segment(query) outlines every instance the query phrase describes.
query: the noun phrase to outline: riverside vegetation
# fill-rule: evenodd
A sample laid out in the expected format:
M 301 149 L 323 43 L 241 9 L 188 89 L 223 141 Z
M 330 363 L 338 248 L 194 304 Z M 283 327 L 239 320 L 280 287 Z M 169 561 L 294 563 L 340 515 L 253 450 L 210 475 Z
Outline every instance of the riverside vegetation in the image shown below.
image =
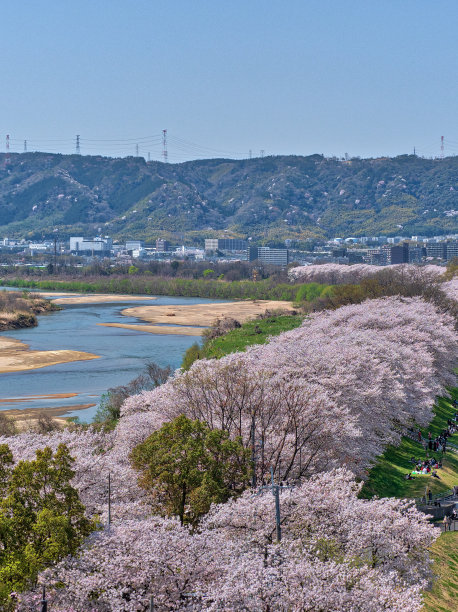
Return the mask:
M 99 513 L 102 522 L 107 522 L 107 473 L 112 476 L 112 527 L 93 534 L 84 548 L 38 575 L 38 584 L 47 583 L 52 610 L 59 612 L 72 608 L 132 611 L 147 607 L 151 593 L 158 609 L 178 610 L 190 604 L 197 610 L 242 609 L 317 610 L 417 612 L 422 606 L 421 592 L 430 581 L 428 549 L 437 538 L 437 532 L 410 502 L 393 498 L 365 499 L 358 495 L 364 482 L 357 483 L 354 473 L 364 480 L 379 456 L 402 443 L 403 428 L 416 424 L 425 430 L 433 418 L 433 399 L 453 383 L 457 344 L 453 315 L 447 298 L 425 287 L 422 294 L 409 295 L 417 285 L 404 284 L 406 294 L 362 300 L 360 292 L 350 292 L 345 299 L 357 302 L 319 312 L 325 304 L 310 305 L 304 321 L 267 341 L 268 318 L 234 328 L 230 333 L 239 337 L 225 345 L 216 325 L 208 344 L 219 342 L 216 359 L 199 359 L 161 385 L 125 399 L 115 431 L 84 426 L 44 435 L 25 433 L 0 440 L 8 443 L 14 456 L 29 460 L 37 449 L 65 444 L 75 459 L 73 484 L 90 518 Z M 255 496 L 245 488 L 248 474 L 229 470 L 230 479 L 222 482 L 218 473 L 205 483 L 200 473 L 190 474 L 197 493 L 181 514 L 183 525 L 176 521 L 176 482 L 161 482 L 155 498 L 150 487 L 157 465 L 168 461 L 168 449 L 176 453 L 197 441 L 182 435 L 191 426 L 206 436 L 208 430 L 242 444 L 251 473 L 261 485 L 272 465 L 276 482 L 288 480 L 297 486 L 280 494 L 281 542 L 277 539 L 275 527 L 275 500 L 270 491 Z M 40 595 L 31 582 L 29 590 L 16 597 L 18 611 L 37 605 Z M 272 324 L 284 325 L 282 313 L 271 315 Z M 255 336 L 265 343 L 246 347 Z M 218 503 L 206 513 L 211 495 Z M 444 562 L 453 554 L 450 545 L 442 558 Z M 184 416 L 183 428 L 171 425 Z
M 59 307 L 38 295 L 25 291 L 21 293 L 9 291 L 0 291 L 0 331 L 29 327 L 33 327 L 38 324 L 36 315 L 55 310 L 59 310 Z

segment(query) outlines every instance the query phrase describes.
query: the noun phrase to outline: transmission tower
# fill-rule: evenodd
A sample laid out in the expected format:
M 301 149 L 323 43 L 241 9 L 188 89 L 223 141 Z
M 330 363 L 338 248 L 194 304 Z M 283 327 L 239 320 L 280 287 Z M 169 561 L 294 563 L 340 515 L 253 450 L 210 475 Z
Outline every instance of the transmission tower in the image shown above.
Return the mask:
M 27 152 L 27 140 L 24 140 L 24 153 Z
M 444 136 L 441 136 L 441 151 L 440 158 L 443 159 L 444 157 Z
M 151 155 L 149 151 L 148 153 L 148 162 L 152 161 L 151 160 Z
M 249 153 L 249 159 L 252 159 L 252 151 L 250 148 Z
M 137 142 L 136 147 L 136 157 L 139 157 L 139 146 Z
M 7 135 L 6 136 L 6 149 L 5 162 L 5 166 L 7 166 L 9 164 L 10 160 L 10 138 L 9 134 Z
M 265 150 L 263 149 L 261 150 L 260 151 L 260 156 L 261 158 L 264 157 Z
M 80 145 L 80 135 L 76 135 L 76 154 L 79 155 L 81 154 Z
M 167 163 L 168 161 L 167 139 L 167 130 L 165 129 L 161 131 L 163 135 L 162 138 L 162 144 L 163 148 L 162 151 L 162 155 L 164 163 Z

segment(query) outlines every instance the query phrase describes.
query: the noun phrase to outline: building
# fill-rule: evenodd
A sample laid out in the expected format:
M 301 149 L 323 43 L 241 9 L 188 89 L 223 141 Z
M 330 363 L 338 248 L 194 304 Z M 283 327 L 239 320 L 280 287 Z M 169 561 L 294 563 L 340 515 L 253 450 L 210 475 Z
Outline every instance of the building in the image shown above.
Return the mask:
M 426 255 L 426 251 L 424 247 L 414 246 L 409 246 L 408 249 L 408 259 L 409 263 L 413 263 L 418 264 L 422 262 L 425 255 Z
M 408 243 L 404 243 L 401 245 L 392 246 L 388 245 L 384 245 L 381 250 L 385 252 L 386 258 L 386 265 L 409 263 L 409 248 Z
M 130 251 L 139 250 L 143 249 L 144 245 L 144 242 L 139 240 L 129 240 L 131 241 L 126 241 L 125 249 L 129 252 Z
M 430 258 L 440 259 L 445 261 L 447 258 L 447 242 L 435 243 L 428 242 L 426 245 L 426 256 Z
M 170 251 L 170 242 L 164 239 L 157 239 L 156 242 L 156 251 L 159 252 L 166 252 Z
M 285 266 L 288 264 L 288 250 L 280 248 L 260 247 L 249 247 L 249 261 L 259 260 L 259 261 L 267 264 Z
M 230 251 L 235 252 L 242 251 L 246 251 L 248 247 L 248 244 L 246 240 L 238 239 L 233 239 L 226 238 L 222 239 L 205 239 L 205 251 Z
M 387 265 L 409 263 L 409 247 L 408 243 L 404 243 L 401 245 L 392 246 L 391 244 L 384 245 L 378 249 L 369 249 L 364 259 L 365 262 L 372 265 L 378 265 L 383 266 Z
M 112 239 L 108 238 L 104 239 L 100 237 L 96 237 L 92 239 L 88 239 L 83 237 L 70 237 L 70 251 L 78 253 L 81 252 L 86 253 L 101 254 L 101 253 L 105 254 L 110 252 L 112 248 Z
M 455 241 L 447 243 L 446 248 L 446 260 L 449 261 L 453 259 L 454 258 L 458 257 L 458 241 Z

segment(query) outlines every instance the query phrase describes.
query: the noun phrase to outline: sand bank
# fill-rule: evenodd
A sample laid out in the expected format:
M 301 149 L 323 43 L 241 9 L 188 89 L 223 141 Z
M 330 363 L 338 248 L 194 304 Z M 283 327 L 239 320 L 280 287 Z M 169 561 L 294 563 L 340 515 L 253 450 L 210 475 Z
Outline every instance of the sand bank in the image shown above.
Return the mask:
M 150 333 L 160 335 L 178 335 L 201 336 L 204 328 L 200 327 L 178 326 L 170 326 L 133 324 L 111 323 L 98 324 L 100 325 L 110 327 L 115 327 Z
M 28 345 L 14 338 L 1 336 L 0 339 L 0 373 L 8 373 L 41 368 L 47 366 L 76 361 L 96 359 L 100 356 L 80 351 L 66 350 L 44 351 L 30 350 Z
M 158 299 L 152 296 L 145 297 L 130 295 L 106 294 L 76 294 L 78 295 L 67 293 L 57 295 L 65 295 L 65 297 L 58 297 L 52 300 L 52 297 L 56 295 L 56 293 L 46 292 L 47 293 L 40 292 L 40 295 L 47 298 L 51 298 L 52 302 L 57 305 L 87 304 L 108 303 L 112 302 L 115 303 L 128 302 L 149 301 Z
M 52 420 L 62 426 L 64 426 L 67 422 L 67 418 L 61 416 L 73 411 L 83 410 L 94 406 L 97 404 L 91 403 L 86 404 L 82 404 L 59 407 L 49 408 L 12 409 L 0 411 L 1 414 L 13 420 L 19 429 L 20 430 L 26 429 L 29 426 L 33 426 L 41 414 L 45 414 L 53 419 Z
M 58 393 L 56 394 L 34 395 L 25 396 L 18 398 L 10 398 L 0 399 L 0 403 L 20 403 L 27 402 L 31 400 L 44 399 L 60 399 L 74 397 L 78 395 L 77 393 Z
M 208 327 L 218 318 L 231 317 L 243 322 L 265 312 L 266 310 L 287 309 L 292 310 L 292 302 L 278 301 L 258 300 L 260 301 L 251 301 L 220 303 L 210 303 L 186 305 L 163 305 L 141 306 L 124 309 L 121 314 L 147 321 L 151 325 L 141 325 L 117 323 L 103 323 L 99 325 L 125 328 L 159 334 L 201 335 L 204 327 Z

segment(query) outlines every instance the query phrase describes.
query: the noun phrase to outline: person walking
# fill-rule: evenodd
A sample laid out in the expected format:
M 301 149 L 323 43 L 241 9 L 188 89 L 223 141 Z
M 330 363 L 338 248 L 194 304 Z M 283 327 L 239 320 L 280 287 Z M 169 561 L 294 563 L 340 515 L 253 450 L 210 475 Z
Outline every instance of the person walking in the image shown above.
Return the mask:
M 430 488 L 428 486 L 427 494 L 429 502 L 433 501 L 432 500 L 432 493 Z
M 449 531 L 451 530 L 451 520 L 449 516 L 445 515 L 443 521 L 444 527 L 444 531 L 447 531 L 447 526 Z

